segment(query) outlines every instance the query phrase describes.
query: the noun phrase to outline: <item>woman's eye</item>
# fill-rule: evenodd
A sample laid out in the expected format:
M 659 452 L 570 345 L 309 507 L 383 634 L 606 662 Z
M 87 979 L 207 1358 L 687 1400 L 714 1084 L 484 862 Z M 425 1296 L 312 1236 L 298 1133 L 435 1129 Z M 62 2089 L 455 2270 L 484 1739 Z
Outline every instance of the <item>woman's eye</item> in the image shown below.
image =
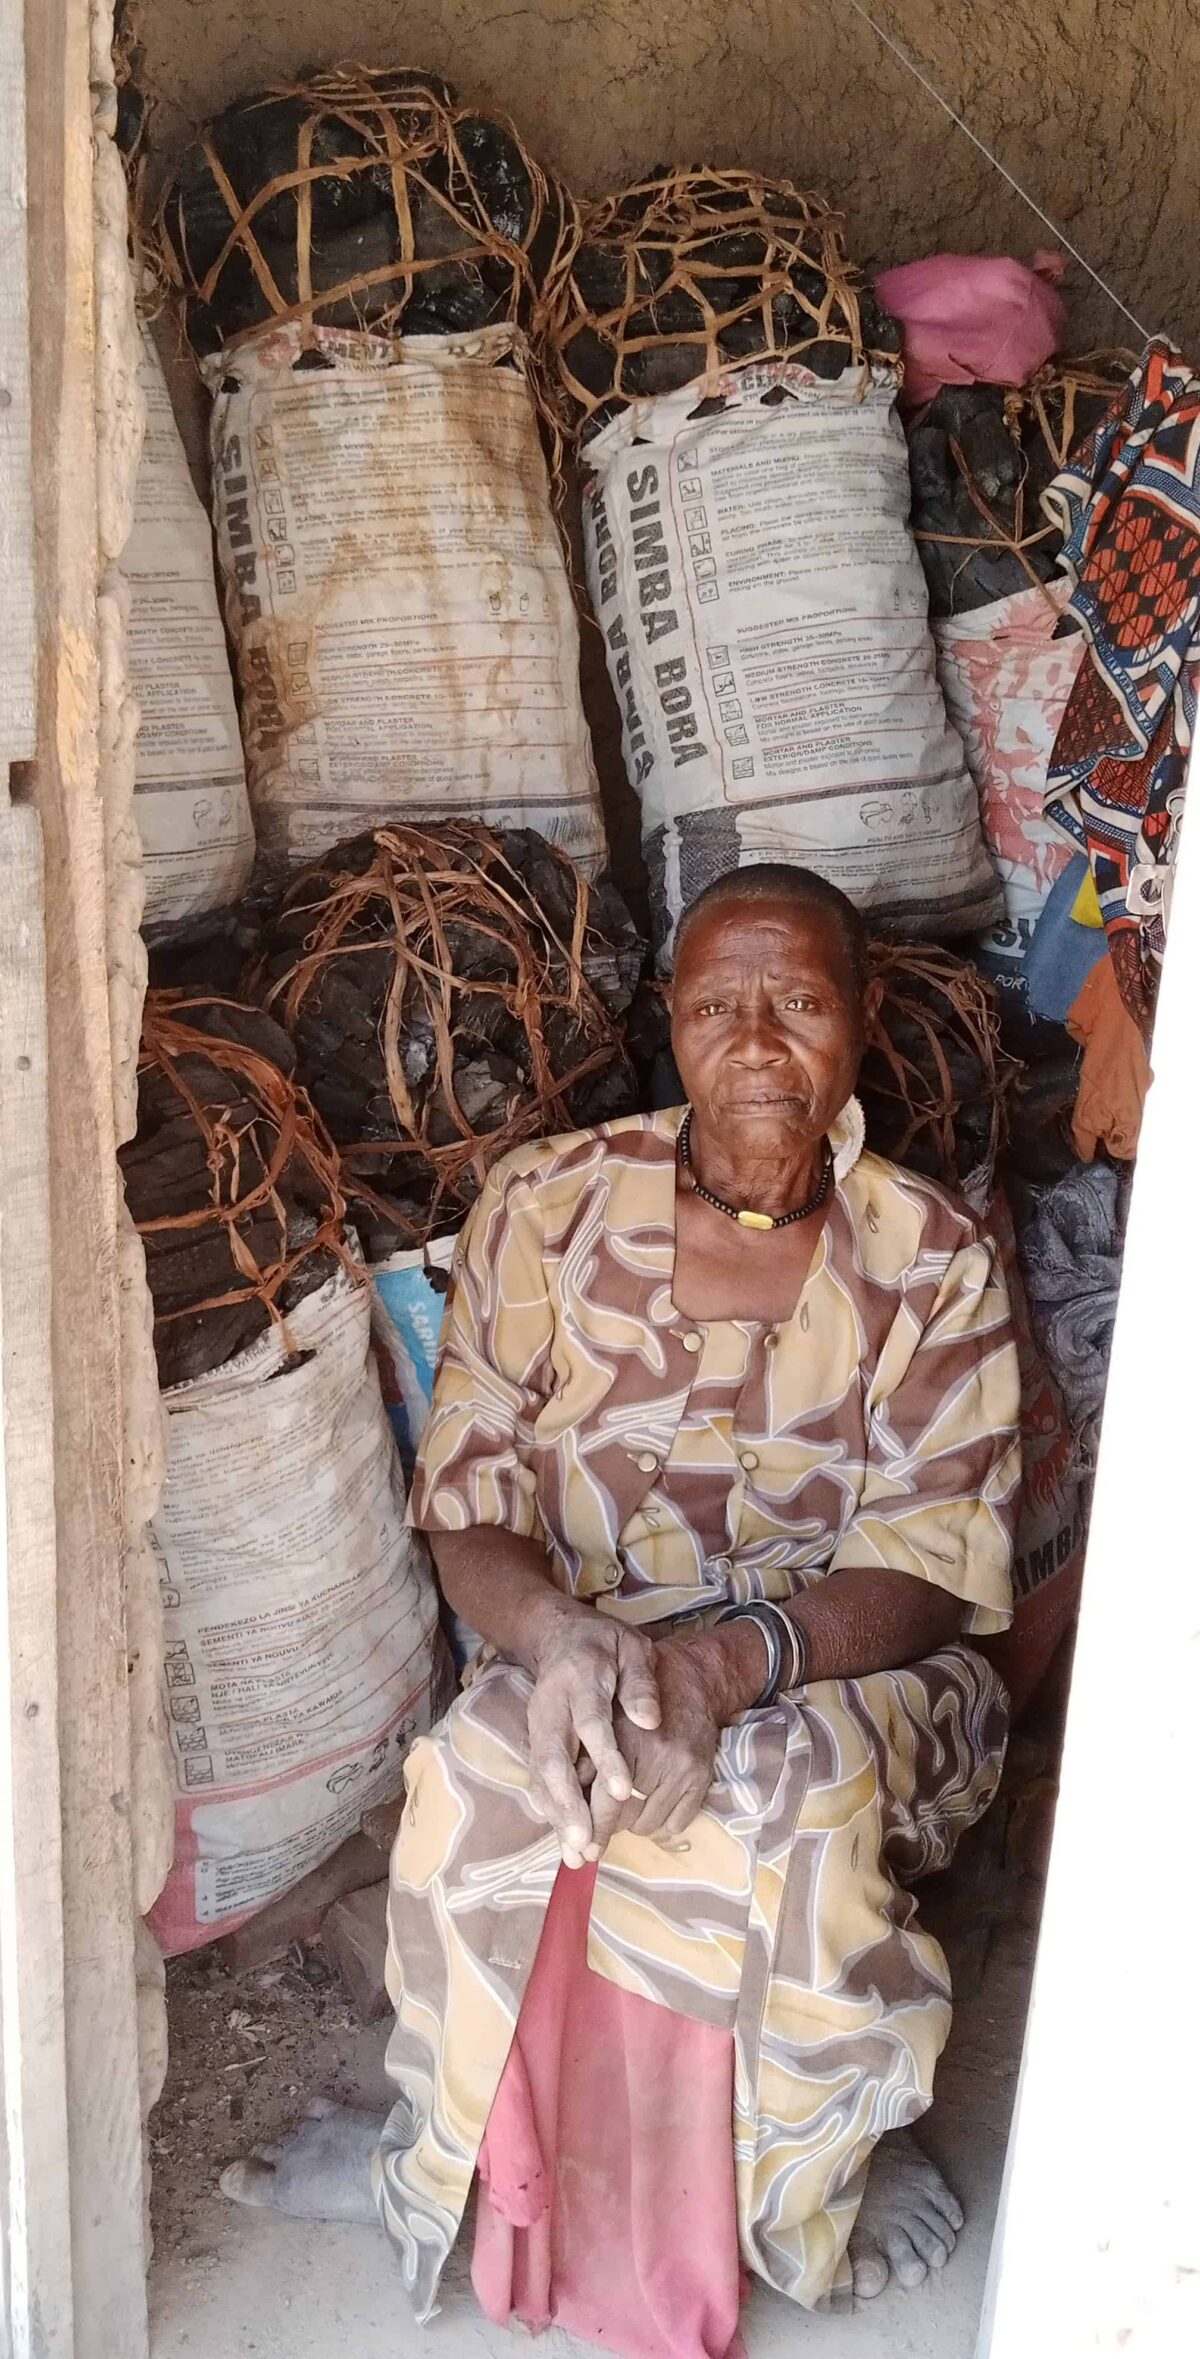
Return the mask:
M 704 1003 L 697 1012 L 703 1016 L 719 1015 L 726 1012 L 726 1004 L 719 1002 Z
M 794 995 L 784 1002 L 786 1009 L 804 1012 L 812 1012 L 816 1009 L 818 1004 L 814 998 L 808 995 Z

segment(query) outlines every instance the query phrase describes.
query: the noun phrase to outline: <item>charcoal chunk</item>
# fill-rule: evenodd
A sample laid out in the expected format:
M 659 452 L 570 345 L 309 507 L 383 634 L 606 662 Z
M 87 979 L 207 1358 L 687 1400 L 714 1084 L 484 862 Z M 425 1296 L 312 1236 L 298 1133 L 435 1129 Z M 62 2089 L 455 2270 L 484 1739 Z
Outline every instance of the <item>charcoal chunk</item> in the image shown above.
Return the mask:
M 643 972 L 645 948 L 611 879 L 588 884 L 565 856 L 532 829 L 493 831 L 472 822 L 421 829 L 396 824 L 337 846 L 294 880 L 269 923 L 244 987 L 286 1026 L 296 1046 L 301 1076 L 339 1147 L 351 1216 L 371 1259 L 457 1227 L 496 1158 L 519 1142 L 629 1113 L 639 1102 L 638 1082 L 624 1047 L 623 1024 Z
M 210 124 L 186 153 L 160 205 L 157 230 L 167 270 L 183 295 L 187 334 L 201 357 L 283 314 L 299 313 L 317 326 L 412 334 L 472 332 L 498 320 L 531 325 L 544 284 L 574 236 L 573 200 L 528 155 L 511 124 L 461 104 L 442 77 L 411 70 L 368 71 L 350 66 L 303 76 L 295 89 L 240 98 Z

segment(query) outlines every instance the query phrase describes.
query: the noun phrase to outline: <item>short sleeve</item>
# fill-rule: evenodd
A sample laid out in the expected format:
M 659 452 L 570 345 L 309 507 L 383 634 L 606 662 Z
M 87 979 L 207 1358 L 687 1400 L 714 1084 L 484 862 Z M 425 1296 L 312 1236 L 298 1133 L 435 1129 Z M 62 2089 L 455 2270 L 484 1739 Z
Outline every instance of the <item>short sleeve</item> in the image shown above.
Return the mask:
M 549 1356 L 553 1324 L 542 1253 L 542 1228 L 535 1191 L 528 1180 L 500 1165 L 489 1177 L 461 1235 L 443 1329 L 431 1409 L 419 1451 L 410 1493 L 409 1523 L 430 1533 L 494 1525 L 526 1537 L 539 1537 L 541 1529 L 527 1449 L 535 1420 L 552 1384 Z
M 862 1495 L 828 1568 L 875 1566 L 905 1572 L 944 1588 L 971 1608 L 963 1627 L 972 1635 L 988 1635 L 1006 1629 L 1012 1617 L 1011 1564 L 1020 1490 L 1020 1380 L 1007 1291 L 993 1244 L 981 1236 L 953 1253 L 923 1319 L 910 1298 L 900 1309 L 886 1340 L 868 1395 L 867 1465 Z

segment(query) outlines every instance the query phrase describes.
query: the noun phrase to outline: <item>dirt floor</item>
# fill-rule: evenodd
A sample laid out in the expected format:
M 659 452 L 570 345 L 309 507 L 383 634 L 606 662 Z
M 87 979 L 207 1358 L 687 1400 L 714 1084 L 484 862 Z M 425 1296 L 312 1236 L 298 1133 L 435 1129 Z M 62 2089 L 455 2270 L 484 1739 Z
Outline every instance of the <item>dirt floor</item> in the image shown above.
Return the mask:
M 482 2317 L 469 2291 L 467 2238 L 452 2264 L 438 2320 L 416 2328 L 381 2231 L 288 2222 L 228 2204 L 215 2190 L 223 2165 L 285 2131 L 318 2091 L 364 2106 L 386 2102 L 383 2058 L 387 2026 L 359 2026 L 317 1948 L 235 1978 L 207 1951 L 173 1963 L 168 1975 L 172 2054 L 168 2082 L 150 2128 L 156 2256 L 151 2278 L 153 2359 L 387 2359 L 505 2359 L 513 2340 Z M 744 2320 L 749 2359 L 782 2359 L 800 2337 L 828 2359 L 971 2359 L 1020 2057 L 1054 1791 L 1051 1756 L 1045 1743 L 1025 1738 L 1014 1744 L 1000 1799 L 947 1874 L 926 1888 L 922 1914 L 948 1950 L 956 1991 L 955 2025 L 924 2136 L 969 2212 L 968 2226 L 946 2275 L 916 2294 L 890 2293 L 849 2318 L 809 2319 L 764 2289 L 756 2291 Z M 545 2341 L 545 2359 L 582 2359 L 586 2348 L 554 2329 Z

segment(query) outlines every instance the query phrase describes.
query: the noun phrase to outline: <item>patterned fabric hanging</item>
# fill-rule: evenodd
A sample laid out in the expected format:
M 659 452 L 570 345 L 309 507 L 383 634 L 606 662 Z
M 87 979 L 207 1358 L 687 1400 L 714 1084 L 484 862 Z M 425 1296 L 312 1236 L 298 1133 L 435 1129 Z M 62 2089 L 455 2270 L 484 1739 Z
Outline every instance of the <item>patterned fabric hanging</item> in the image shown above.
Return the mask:
M 1123 999 L 1139 1023 L 1150 1017 L 1162 954 L 1200 680 L 1200 380 L 1165 339 L 1155 339 L 1107 416 L 1042 498 L 1046 511 L 1064 531 L 1063 562 L 1073 586 L 1069 607 L 1088 638 L 1091 662 L 1081 667 L 1058 733 L 1047 781 L 1046 810 L 1090 859 Z

